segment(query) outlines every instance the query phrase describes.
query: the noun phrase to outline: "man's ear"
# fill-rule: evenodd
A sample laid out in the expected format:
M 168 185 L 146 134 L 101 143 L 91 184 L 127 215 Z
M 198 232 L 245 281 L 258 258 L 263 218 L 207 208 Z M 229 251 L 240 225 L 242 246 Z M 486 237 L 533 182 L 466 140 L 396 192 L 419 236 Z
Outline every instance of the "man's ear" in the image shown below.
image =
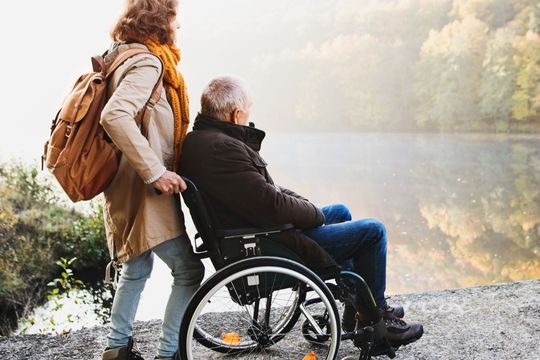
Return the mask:
M 230 122 L 234 123 L 235 124 L 239 124 L 240 116 L 240 111 L 239 109 L 235 109 L 230 115 Z

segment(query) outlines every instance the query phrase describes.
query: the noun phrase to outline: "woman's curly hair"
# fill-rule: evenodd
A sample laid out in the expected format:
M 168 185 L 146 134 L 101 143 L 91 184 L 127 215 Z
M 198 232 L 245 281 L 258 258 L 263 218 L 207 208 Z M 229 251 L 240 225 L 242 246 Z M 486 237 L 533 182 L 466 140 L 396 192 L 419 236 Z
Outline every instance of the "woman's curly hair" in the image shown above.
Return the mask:
M 118 20 L 111 33 L 111 37 L 116 41 L 144 43 L 148 38 L 155 38 L 162 44 L 171 44 L 174 42 L 176 29 L 173 28 L 172 23 L 177 14 L 178 0 L 127 0 L 125 10 Z

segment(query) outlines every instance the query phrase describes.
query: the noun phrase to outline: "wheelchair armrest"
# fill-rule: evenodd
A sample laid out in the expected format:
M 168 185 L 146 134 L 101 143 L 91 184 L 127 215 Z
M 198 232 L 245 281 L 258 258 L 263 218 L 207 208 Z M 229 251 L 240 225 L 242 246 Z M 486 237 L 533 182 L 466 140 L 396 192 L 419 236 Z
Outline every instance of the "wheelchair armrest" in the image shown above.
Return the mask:
M 247 228 L 224 230 L 217 230 L 216 235 L 220 238 L 227 239 L 242 238 L 247 239 L 252 238 L 258 235 L 265 235 L 283 232 L 294 228 L 293 224 L 287 224 L 283 225 L 261 228 Z

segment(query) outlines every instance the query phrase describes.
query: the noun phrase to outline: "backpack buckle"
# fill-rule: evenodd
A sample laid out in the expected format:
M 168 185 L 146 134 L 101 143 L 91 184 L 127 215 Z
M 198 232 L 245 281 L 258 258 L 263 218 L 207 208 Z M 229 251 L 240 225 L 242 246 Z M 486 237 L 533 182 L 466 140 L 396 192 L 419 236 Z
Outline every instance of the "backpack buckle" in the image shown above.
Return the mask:
M 154 108 L 157 103 L 158 102 L 153 99 L 149 99 L 146 106 L 149 111 L 150 109 L 150 111 L 154 109 Z
M 65 137 L 68 138 L 69 138 L 70 134 L 71 136 L 72 127 L 69 123 L 66 128 Z

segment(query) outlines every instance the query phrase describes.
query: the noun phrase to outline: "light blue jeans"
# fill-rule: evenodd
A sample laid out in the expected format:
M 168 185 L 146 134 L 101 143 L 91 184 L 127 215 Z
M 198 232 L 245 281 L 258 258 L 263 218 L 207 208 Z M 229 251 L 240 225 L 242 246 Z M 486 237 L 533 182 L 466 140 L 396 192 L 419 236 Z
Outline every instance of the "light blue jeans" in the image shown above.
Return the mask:
M 107 346 L 111 348 L 126 346 L 129 339 L 132 335 L 133 325 L 141 294 L 147 280 L 150 276 L 153 267 L 154 253 L 171 269 L 173 279 L 172 288 L 165 311 L 158 347 L 158 355 L 164 357 L 172 357 L 178 349 L 178 336 L 180 323 L 189 300 L 198 287 L 204 276 L 204 267 L 202 263 L 193 253 L 188 235 L 184 234 L 178 238 L 167 241 L 161 244 L 137 257 L 131 259 L 123 265 L 112 307 L 110 330 Z

